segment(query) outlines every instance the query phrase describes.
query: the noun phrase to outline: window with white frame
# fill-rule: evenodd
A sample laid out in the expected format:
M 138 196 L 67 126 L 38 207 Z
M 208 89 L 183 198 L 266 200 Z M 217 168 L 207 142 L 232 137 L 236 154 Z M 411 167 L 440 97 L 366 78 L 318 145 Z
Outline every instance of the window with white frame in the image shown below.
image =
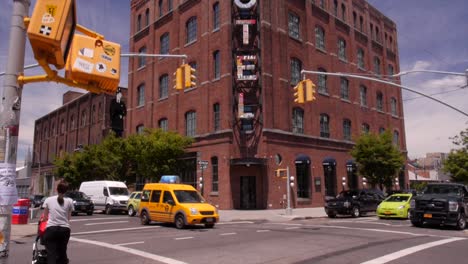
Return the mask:
M 357 53 L 357 64 L 358 68 L 363 69 L 365 68 L 364 57 L 364 50 L 362 48 L 358 48 Z
M 363 86 L 365 85 L 360 85 L 360 105 L 363 106 L 367 106 L 367 87 Z
M 323 50 L 325 50 L 325 33 L 324 29 L 320 26 L 317 25 L 315 28 L 315 42 L 316 48 Z
M 147 8 L 145 12 L 145 26 L 148 26 L 150 22 L 150 18 L 149 15 L 150 17 L 150 12 L 148 8 Z
M 137 87 L 137 107 L 140 107 L 144 105 L 145 103 L 145 86 L 146 85 L 142 84 Z
M 186 43 L 190 43 L 196 41 L 197 37 L 197 17 L 192 17 L 187 21 L 186 26 Z
M 196 134 L 196 112 L 194 111 L 190 111 L 185 114 L 185 120 L 186 136 L 191 137 L 195 136 Z
M 218 192 L 218 180 L 219 182 L 218 175 L 218 159 L 217 157 L 213 157 L 211 158 L 212 172 L 212 186 L 211 191 L 214 192 Z
M 169 78 L 167 74 L 163 74 L 159 79 L 159 98 L 167 98 L 168 96 L 168 94 Z
M 343 122 L 343 139 L 347 140 L 351 140 L 351 121 L 348 119 L 344 119 Z
M 327 75 L 321 74 L 319 74 L 318 77 L 318 93 L 325 94 L 329 95 L 328 94 L 327 79 Z M 318 71 L 325 72 L 326 72 L 326 70 L 322 68 L 319 68 Z
M 296 58 L 292 58 L 290 62 L 291 72 L 291 85 L 296 85 L 301 79 L 302 62 L 298 59 Z
M 393 133 L 393 144 L 398 147 L 399 147 L 399 132 L 395 130 Z
M 344 39 L 340 38 L 338 40 L 338 55 L 339 59 L 347 61 L 346 54 L 346 43 Z
M 214 131 L 219 131 L 220 129 L 220 107 L 219 103 L 215 103 L 213 106 L 213 117 Z
M 219 79 L 221 77 L 220 70 L 220 51 L 218 50 L 213 53 L 213 57 L 214 75 L 214 79 Z
M 341 99 L 346 100 L 350 100 L 349 95 L 349 81 L 345 78 L 341 77 L 340 80 L 340 91 Z
M 377 92 L 376 99 L 376 107 L 378 111 L 383 111 L 383 94 L 381 92 Z
M 161 130 L 166 131 L 168 131 L 168 120 L 167 118 L 163 118 L 158 121 L 158 126 Z
M 167 32 L 160 37 L 160 54 L 168 54 L 169 52 L 169 33 Z
M 145 66 L 146 64 L 146 57 L 142 56 L 139 56 L 138 59 L 138 68 L 141 68 Z M 139 50 L 139 54 L 146 54 L 146 47 L 141 47 Z
M 219 2 L 216 2 L 213 6 L 213 30 L 215 30 L 219 29 L 220 25 L 220 11 Z
M 300 37 L 300 21 L 299 16 L 294 13 L 290 12 L 289 13 L 288 18 L 288 22 L 289 36 L 294 37 L 292 38 L 299 39 Z
M 140 13 L 137 18 L 136 29 L 137 32 L 141 30 L 142 28 L 142 20 L 141 22 L 142 18 Z
M 330 136 L 330 132 L 329 127 L 330 119 L 328 115 L 326 114 L 321 114 L 320 117 L 320 137 L 329 138 Z
M 300 108 L 295 108 L 293 109 L 292 126 L 292 132 L 294 133 L 303 134 L 304 132 L 304 110 Z
M 391 99 L 391 114 L 394 116 L 398 116 L 397 105 L 397 101 L 393 96 Z
M 378 75 L 382 74 L 381 73 L 381 69 L 380 60 L 378 57 L 374 57 L 374 73 Z

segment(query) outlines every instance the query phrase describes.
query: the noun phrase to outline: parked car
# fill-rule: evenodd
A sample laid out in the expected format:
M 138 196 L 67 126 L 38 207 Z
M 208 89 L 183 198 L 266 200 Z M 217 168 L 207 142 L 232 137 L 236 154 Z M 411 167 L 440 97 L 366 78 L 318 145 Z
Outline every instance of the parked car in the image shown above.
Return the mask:
M 333 218 L 337 215 L 350 215 L 353 217 L 358 217 L 368 212 L 375 212 L 378 206 L 384 198 L 382 192 L 378 190 L 365 189 L 363 190 L 350 190 L 342 191 L 337 197 L 326 200 L 325 205 L 325 210 L 329 218 Z
M 468 214 L 468 187 L 462 184 L 452 183 L 432 183 L 427 185 L 422 194 L 417 196 L 411 203 L 411 215 L 410 217 L 412 225 L 418 227 L 422 227 L 424 223 L 430 223 L 440 225 L 454 225 L 459 230 L 464 230 L 466 227 Z
M 413 194 L 409 193 L 396 193 L 389 196 L 383 201 L 378 205 L 376 213 L 379 218 L 408 218 L 409 216 L 410 204 Z
M 31 195 L 29 198 L 31 203 L 31 207 L 35 208 L 40 207 L 41 207 L 42 204 L 44 200 L 42 199 L 46 196 L 42 195 Z
M 71 215 L 76 215 L 81 212 L 81 213 L 85 213 L 88 215 L 92 215 L 94 211 L 94 204 L 91 199 L 87 195 L 82 192 L 78 191 L 68 191 L 70 192 L 66 192 L 64 196 L 67 197 L 71 198 L 73 200 L 74 210 Z
M 139 207 L 141 199 L 141 191 L 135 191 L 134 193 L 133 191 L 129 197 L 127 208 L 128 214 L 130 216 L 135 216 L 139 209 Z

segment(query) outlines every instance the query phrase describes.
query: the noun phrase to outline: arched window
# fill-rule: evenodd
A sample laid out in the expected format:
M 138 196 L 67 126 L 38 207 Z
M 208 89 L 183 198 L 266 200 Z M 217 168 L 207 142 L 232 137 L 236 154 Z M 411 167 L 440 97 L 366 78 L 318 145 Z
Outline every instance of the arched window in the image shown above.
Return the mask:
M 144 106 L 145 102 L 145 84 L 140 84 L 137 88 L 137 107 L 139 107 Z
M 194 111 L 190 111 L 185 114 L 185 120 L 186 136 L 192 137 L 196 135 L 196 112 Z
M 319 93 L 328 95 L 327 79 L 327 75 L 321 74 L 322 75 L 318 75 L 318 91 Z M 322 68 L 318 68 L 318 71 L 325 72 L 326 72 L 326 70 Z
M 214 79 L 219 79 L 221 77 L 220 70 L 220 54 L 219 50 L 215 50 L 217 51 L 213 52 L 213 59 Z
M 343 139 L 351 141 L 351 121 L 348 119 L 344 119 L 343 122 Z
M 341 77 L 340 80 L 340 93 L 341 99 L 349 101 L 350 100 L 349 95 L 349 81 L 345 78 Z
M 363 123 L 361 127 L 361 132 L 365 134 L 368 134 L 370 132 L 370 128 L 369 124 L 365 123 Z
M 220 11 L 219 2 L 217 2 L 213 4 L 213 30 L 215 30 L 219 29 L 220 25 Z
M 377 92 L 376 99 L 376 107 L 378 111 L 383 111 L 383 104 L 384 106 L 383 98 L 383 94 L 381 92 Z
M 149 22 L 150 20 L 149 15 L 150 17 L 149 9 L 147 8 L 145 12 L 145 26 L 148 26 L 150 22 Z
M 136 29 L 137 32 L 141 30 L 142 28 L 142 23 L 141 25 L 142 21 L 141 21 L 142 19 L 141 14 L 139 14 L 137 18 L 137 22 Z
M 399 147 L 399 132 L 395 130 L 393 133 L 393 144 L 398 147 Z
M 161 118 L 158 122 L 158 127 L 164 131 L 168 131 L 168 119 L 166 118 Z
M 138 68 L 141 68 L 146 66 L 146 57 L 141 56 L 143 57 L 138 57 Z M 141 47 L 139 50 L 139 54 L 146 54 L 146 47 Z
M 364 50 L 362 48 L 358 48 L 357 53 L 357 64 L 358 68 L 363 69 L 365 68 L 364 57 Z
M 397 105 L 397 101 L 393 96 L 391 99 L 391 114 L 394 116 L 398 116 Z
M 163 10 L 163 0 L 159 0 L 158 6 L 159 12 L 159 17 L 162 17 L 164 13 Z
M 291 85 L 295 86 L 300 80 L 301 78 L 302 63 L 299 59 L 295 58 L 292 58 L 290 62 L 291 76 Z
M 159 98 L 167 98 L 168 96 L 168 88 L 169 78 L 167 74 L 163 74 L 159 79 Z
M 382 74 L 381 73 L 380 59 L 378 57 L 374 57 L 374 73 L 378 75 Z
M 341 17 L 343 21 L 346 21 L 346 7 L 343 3 L 341 6 L 341 10 L 342 12 Z
M 216 131 L 220 130 L 220 105 L 219 103 L 215 103 L 213 106 L 213 119 L 214 131 Z
M 218 175 L 218 159 L 217 157 L 213 157 L 211 158 L 212 172 L 212 192 L 218 192 L 218 180 L 219 182 Z
M 298 39 L 300 38 L 300 19 L 298 15 L 294 13 L 290 12 L 289 11 L 288 18 L 288 26 L 289 36 L 293 38 Z
M 360 85 L 360 105 L 363 106 L 367 106 L 367 89 L 364 85 Z
M 338 55 L 339 59 L 343 60 L 347 60 L 346 53 L 346 41 L 344 39 L 340 38 L 338 40 Z
M 315 28 L 315 42 L 316 48 L 323 50 L 325 50 L 325 33 L 324 29 L 320 26 L 317 25 Z
M 162 35 L 161 34 L 160 41 L 160 53 L 163 54 L 168 54 L 169 52 L 170 45 L 169 44 L 169 33 L 167 32 Z

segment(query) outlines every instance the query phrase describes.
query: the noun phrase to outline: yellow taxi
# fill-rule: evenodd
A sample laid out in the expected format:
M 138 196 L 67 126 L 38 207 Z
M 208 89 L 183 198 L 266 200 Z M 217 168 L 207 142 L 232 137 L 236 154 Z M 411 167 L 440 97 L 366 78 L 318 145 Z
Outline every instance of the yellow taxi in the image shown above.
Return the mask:
M 142 225 L 146 225 L 153 221 L 157 222 L 174 223 L 177 229 L 181 229 L 190 225 L 203 224 L 207 228 L 213 228 L 219 220 L 218 209 L 212 205 L 207 203 L 205 200 L 193 186 L 184 184 L 172 183 L 148 183 L 143 187 L 139 209 L 140 220 Z

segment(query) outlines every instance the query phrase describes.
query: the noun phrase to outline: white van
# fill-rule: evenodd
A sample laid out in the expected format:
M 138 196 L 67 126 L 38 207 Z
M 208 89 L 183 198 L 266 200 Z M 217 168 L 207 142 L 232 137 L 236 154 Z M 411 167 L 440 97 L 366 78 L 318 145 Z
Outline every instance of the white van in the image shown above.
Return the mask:
M 127 187 L 124 182 L 112 181 L 90 181 L 86 182 L 82 182 L 79 190 L 87 195 L 91 198 L 94 203 L 94 210 L 103 210 L 106 214 L 110 214 L 112 211 L 116 211 L 118 210 L 122 211 L 127 212 L 127 204 L 129 197 L 129 192 Z

